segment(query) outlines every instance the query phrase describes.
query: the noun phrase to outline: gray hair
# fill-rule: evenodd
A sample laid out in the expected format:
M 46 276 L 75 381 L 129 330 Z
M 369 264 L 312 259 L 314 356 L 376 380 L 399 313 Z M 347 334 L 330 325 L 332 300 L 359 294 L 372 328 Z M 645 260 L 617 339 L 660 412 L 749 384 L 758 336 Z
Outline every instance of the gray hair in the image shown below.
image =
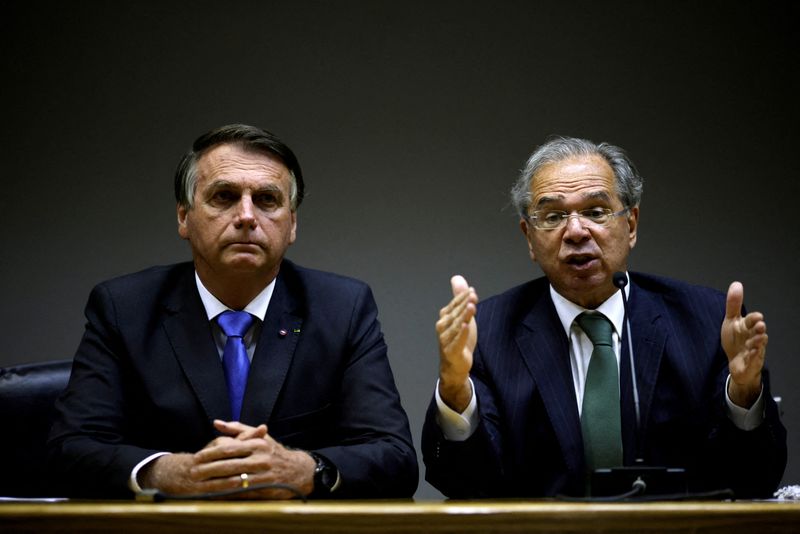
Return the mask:
M 544 166 L 562 161 L 577 156 L 589 156 L 596 155 L 602 157 L 610 166 L 615 176 L 617 193 L 624 206 L 629 207 L 635 207 L 639 205 L 641 198 L 643 186 L 643 180 L 633 163 L 622 148 L 606 143 L 596 144 L 590 140 L 568 137 L 556 137 L 549 140 L 538 148 L 530 157 L 511 190 L 511 201 L 520 216 L 527 216 L 531 201 L 531 185 L 533 178 Z
M 246 149 L 263 152 L 277 157 L 281 159 L 289 171 L 290 177 L 290 206 L 292 211 L 296 211 L 304 196 L 304 181 L 298 160 L 290 148 L 272 133 L 253 126 L 241 124 L 232 124 L 218 128 L 200 136 L 194 143 L 191 149 L 183 157 L 176 170 L 174 181 L 174 190 L 176 201 L 182 206 L 188 209 L 192 208 L 197 182 L 197 165 L 200 157 L 213 147 L 223 144 L 238 144 Z

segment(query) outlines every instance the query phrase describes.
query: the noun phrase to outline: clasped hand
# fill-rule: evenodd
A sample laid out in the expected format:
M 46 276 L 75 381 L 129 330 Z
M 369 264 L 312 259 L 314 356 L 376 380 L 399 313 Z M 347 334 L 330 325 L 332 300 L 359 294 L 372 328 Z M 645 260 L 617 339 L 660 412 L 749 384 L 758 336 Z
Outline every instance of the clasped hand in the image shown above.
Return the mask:
M 313 477 L 315 462 L 307 452 L 286 448 L 271 437 L 265 424 L 254 427 L 238 422 L 214 420 L 214 428 L 222 434 L 196 453 L 179 453 L 166 455 L 158 458 L 146 469 L 142 476 L 143 487 L 158 489 L 163 492 L 173 494 L 193 494 L 225 491 L 242 487 L 242 473 L 247 474 L 248 485 L 271 483 L 292 485 L 305 495 L 313 491 Z M 274 489 L 263 489 L 234 495 L 232 498 L 288 499 L 296 496 L 291 491 Z

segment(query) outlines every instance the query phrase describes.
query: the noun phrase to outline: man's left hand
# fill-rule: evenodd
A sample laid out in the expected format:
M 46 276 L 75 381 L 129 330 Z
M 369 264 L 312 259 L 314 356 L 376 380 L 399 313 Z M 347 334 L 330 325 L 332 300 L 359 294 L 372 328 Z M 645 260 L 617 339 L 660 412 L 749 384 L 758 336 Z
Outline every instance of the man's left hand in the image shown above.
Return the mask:
M 751 407 L 761 393 L 761 374 L 764 364 L 768 338 L 763 313 L 753 311 L 742 318 L 741 312 L 743 301 L 743 285 L 739 282 L 732 282 L 728 289 L 726 303 L 726 315 L 721 328 L 721 343 L 728 359 L 731 378 L 728 393 L 729 397 L 736 405 L 746 408 Z
M 242 486 L 242 473 L 247 474 L 247 484 L 252 485 L 268 483 L 292 485 L 307 496 L 313 489 L 313 477 L 316 464 L 313 458 L 305 451 L 288 449 L 269 436 L 265 424 L 254 427 L 237 422 L 228 422 L 216 420 L 213 425 L 223 435 L 217 438 L 195 454 L 196 465 L 192 469 L 193 478 L 209 482 L 223 489 L 232 489 Z M 266 489 L 240 494 L 242 498 L 288 499 L 297 496 L 286 490 Z

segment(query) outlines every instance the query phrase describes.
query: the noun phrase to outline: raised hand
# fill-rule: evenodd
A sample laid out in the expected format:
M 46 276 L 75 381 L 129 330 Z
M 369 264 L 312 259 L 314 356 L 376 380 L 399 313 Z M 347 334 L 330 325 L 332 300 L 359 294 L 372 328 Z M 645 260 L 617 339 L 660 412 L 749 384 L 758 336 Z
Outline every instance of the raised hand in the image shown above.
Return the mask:
M 468 378 L 473 362 L 473 355 L 477 340 L 477 326 L 474 318 L 478 298 L 474 288 L 469 287 L 465 279 L 459 275 L 451 277 L 453 298 L 439 313 L 439 319 L 436 324 L 440 354 L 439 393 L 445 403 L 459 413 L 465 409 L 471 400 L 472 392 Z
M 741 312 L 743 301 L 743 285 L 738 282 L 732 282 L 728 289 L 726 303 L 726 315 L 721 327 L 721 344 L 728 358 L 731 377 L 728 394 L 734 403 L 748 409 L 758 397 L 761 390 L 761 373 L 764 366 L 766 348 L 768 340 L 766 324 L 762 312 L 751 312 L 742 318 Z

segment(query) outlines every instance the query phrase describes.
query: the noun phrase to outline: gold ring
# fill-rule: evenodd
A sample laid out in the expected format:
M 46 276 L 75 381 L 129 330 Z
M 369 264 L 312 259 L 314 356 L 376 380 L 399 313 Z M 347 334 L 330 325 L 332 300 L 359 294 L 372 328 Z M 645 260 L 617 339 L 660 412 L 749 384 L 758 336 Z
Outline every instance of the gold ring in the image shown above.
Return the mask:
M 244 488 L 248 488 L 249 486 L 249 478 L 247 473 L 243 473 L 241 474 L 240 475 L 241 483 L 241 487 Z

